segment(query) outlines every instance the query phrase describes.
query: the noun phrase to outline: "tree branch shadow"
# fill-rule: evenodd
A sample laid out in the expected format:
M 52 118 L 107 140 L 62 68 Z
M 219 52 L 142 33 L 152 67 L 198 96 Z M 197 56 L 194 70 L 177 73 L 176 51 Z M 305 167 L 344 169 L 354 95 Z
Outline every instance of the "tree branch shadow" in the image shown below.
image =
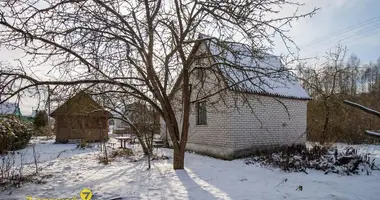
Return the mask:
M 203 189 L 201 185 L 194 181 L 192 177 L 191 178 L 186 170 L 176 170 L 176 174 L 182 184 L 186 189 L 187 193 L 188 193 L 189 197 L 202 197 L 202 199 L 217 199 L 217 197 L 216 197 L 208 191 Z

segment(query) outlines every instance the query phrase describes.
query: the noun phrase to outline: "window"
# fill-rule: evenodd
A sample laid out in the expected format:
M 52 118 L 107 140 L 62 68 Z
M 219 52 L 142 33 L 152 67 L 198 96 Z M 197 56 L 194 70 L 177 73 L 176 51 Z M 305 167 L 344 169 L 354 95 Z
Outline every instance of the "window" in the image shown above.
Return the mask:
M 198 65 L 198 67 L 202 65 L 203 63 L 201 58 L 197 58 L 196 61 L 196 65 Z
M 207 114 L 206 105 L 206 101 L 201 101 L 203 102 L 198 102 L 196 107 L 197 111 L 197 125 L 206 125 L 207 123 Z
M 196 78 L 199 80 L 203 80 L 203 70 L 201 69 L 197 69 L 196 72 Z
M 109 125 L 112 125 L 110 126 L 115 125 L 115 120 L 114 119 L 110 119 L 109 121 Z
M 127 127 L 127 123 L 125 121 L 121 121 L 120 126 L 121 127 Z

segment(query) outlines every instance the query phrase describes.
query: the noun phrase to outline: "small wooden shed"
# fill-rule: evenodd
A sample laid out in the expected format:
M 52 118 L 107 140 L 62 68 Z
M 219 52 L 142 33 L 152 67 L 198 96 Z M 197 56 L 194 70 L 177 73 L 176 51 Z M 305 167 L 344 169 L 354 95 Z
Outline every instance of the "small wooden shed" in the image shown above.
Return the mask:
M 101 106 L 97 102 L 92 99 L 90 95 L 84 92 L 81 92 L 76 95 L 57 108 L 51 115 L 55 120 L 55 129 L 56 141 L 64 143 L 70 140 L 84 140 L 87 142 L 96 142 L 103 141 L 108 135 L 109 128 L 108 125 L 108 119 L 113 116 Z

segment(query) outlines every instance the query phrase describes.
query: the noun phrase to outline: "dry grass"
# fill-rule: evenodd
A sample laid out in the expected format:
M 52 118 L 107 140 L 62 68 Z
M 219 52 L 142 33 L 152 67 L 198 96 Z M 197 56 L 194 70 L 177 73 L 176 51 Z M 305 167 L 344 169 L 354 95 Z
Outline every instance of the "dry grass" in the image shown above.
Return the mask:
M 127 148 L 123 148 L 125 149 L 118 149 L 114 151 L 111 152 L 110 157 L 110 158 L 123 157 L 127 157 L 134 156 L 134 154 L 132 150 L 133 149 Z
M 107 157 L 103 154 L 98 156 L 99 163 L 105 164 L 106 165 L 113 161 L 117 158 L 131 158 L 129 157 L 134 156 L 132 149 L 126 148 L 122 149 L 118 149 L 114 150 L 110 153 L 108 157 Z
M 336 95 L 328 100 L 328 104 L 330 108 L 330 114 L 327 129 L 326 127 L 325 135 L 323 135 L 324 124 L 326 119 L 326 110 L 322 99 L 314 99 L 308 103 L 307 130 L 307 137 L 310 141 L 331 143 L 340 142 L 352 144 L 369 143 L 376 143 L 377 141 L 363 134 L 365 130 L 380 130 L 380 119 L 375 117 L 360 110 L 346 105 L 342 102 L 345 100 L 350 100 L 361 104 L 375 110 L 380 110 L 380 104 L 378 104 L 378 99 L 380 98 L 380 94 L 374 93 L 372 94 L 362 94 L 355 97 L 340 95 Z

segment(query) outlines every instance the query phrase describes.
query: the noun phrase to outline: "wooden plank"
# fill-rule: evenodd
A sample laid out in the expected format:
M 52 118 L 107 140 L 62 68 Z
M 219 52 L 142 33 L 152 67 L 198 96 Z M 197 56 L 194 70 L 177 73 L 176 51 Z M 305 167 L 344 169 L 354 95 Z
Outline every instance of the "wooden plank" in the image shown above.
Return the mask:
M 344 103 L 351 106 L 358 108 L 361 110 L 363 110 L 363 111 L 376 116 L 379 117 L 380 117 L 380 112 L 366 107 L 362 105 L 349 101 L 345 100 Z
M 372 131 L 366 130 L 365 133 L 367 135 L 374 138 L 379 139 L 380 139 L 380 133 Z

